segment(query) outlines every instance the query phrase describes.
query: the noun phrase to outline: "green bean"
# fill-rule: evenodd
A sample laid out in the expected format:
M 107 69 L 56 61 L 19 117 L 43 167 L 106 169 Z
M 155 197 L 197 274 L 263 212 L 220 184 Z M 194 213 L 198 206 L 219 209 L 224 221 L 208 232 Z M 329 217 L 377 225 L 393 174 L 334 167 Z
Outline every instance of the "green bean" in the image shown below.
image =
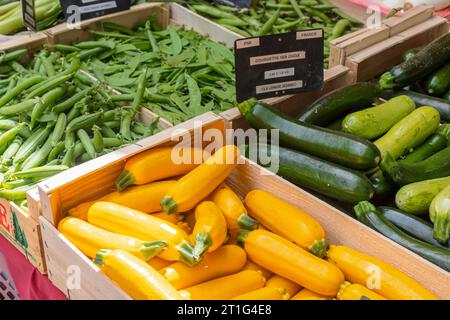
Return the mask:
M 278 9 L 275 13 L 264 25 L 260 30 L 258 34 L 260 36 L 268 34 L 272 29 L 274 24 L 275 24 L 278 19 L 280 15 L 280 9 Z
M 276 30 L 285 30 L 290 29 L 295 27 L 299 24 L 300 24 L 302 20 L 300 19 L 296 20 L 292 22 L 289 22 L 285 24 L 279 25 L 275 25 L 273 28 Z
M 92 141 L 93 144 L 96 152 L 98 154 L 102 154 L 104 150 L 104 145 L 103 138 L 101 132 L 101 128 L 95 125 L 94 125 L 92 129 L 93 133 L 94 133 Z
M 43 65 L 47 75 L 50 76 L 55 76 L 56 74 L 55 70 L 53 65 L 44 54 L 41 54 L 39 57 L 40 61 L 41 59 L 42 65 Z
M 19 131 L 27 125 L 24 123 L 20 123 L 15 127 L 8 130 L 0 135 L 0 147 L 7 146 L 8 143 L 15 138 Z
M 30 99 L 39 96 L 63 84 L 64 84 L 73 77 L 73 74 L 67 74 L 69 75 L 65 75 L 59 76 L 41 86 L 38 87 L 29 93 L 25 98 L 26 99 Z
M 160 52 L 160 49 L 154 36 L 150 28 L 151 26 L 151 24 L 149 20 L 146 24 L 146 33 L 152 49 L 152 52 Z
M 12 159 L 15 155 L 19 149 L 23 141 L 19 136 L 16 136 L 12 143 L 11 143 L 2 155 L 1 158 L 0 163 L 3 165 L 10 165 L 12 161 Z
M 75 145 L 71 145 L 70 147 L 66 148 L 66 152 L 64 155 L 62 161 L 61 159 L 61 164 L 66 166 L 71 167 L 75 162 Z
M 75 105 L 67 114 L 67 122 L 69 123 L 73 120 L 81 115 L 81 110 L 84 106 L 85 105 L 84 102 L 80 102 L 80 101 L 75 104 Z
M 140 109 L 142 100 L 145 92 L 145 88 L 147 76 L 147 69 L 144 69 L 143 73 L 140 76 L 138 80 L 138 86 L 137 88 L 135 97 L 133 101 L 132 108 L 132 109 L 134 113 L 138 113 Z
M 242 29 L 238 28 L 237 27 L 228 25 L 227 28 L 228 29 L 244 37 L 251 37 L 251 34 L 248 32 Z
M 35 152 L 24 161 L 21 167 L 22 170 L 27 170 L 33 168 L 38 167 L 43 164 L 47 160 L 48 156 L 52 150 L 53 149 L 52 144 L 52 139 L 51 135 L 50 135 L 47 140 L 41 148 Z
M 19 63 L 15 61 L 13 61 L 9 63 L 9 64 L 15 72 L 20 74 L 23 73 L 28 73 L 27 69 L 26 69 Z
M 62 113 L 60 113 L 57 119 L 55 127 L 52 134 L 52 139 L 51 143 L 54 148 L 59 142 L 63 136 L 65 131 L 67 122 L 67 118 L 66 114 Z
M 36 99 L 29 99 L 31 100 L 26 100 L 17 104 L 13 105 L 5 106 L 0 108 L 0 114 L 3 115 L 13 115 L 27 111 L 31 110 L 38 102 L 38 100 Z
M 8 130 L 13 128 L 17 126 L 18 124 L 17 122 L 12 120 L 6 119 L 1 119 L 0 122 L 0 130 Z
M 87 49 L 83 50 L 78 53 L 77 56 L 80 60 L 84 60 L 92 56 L 96 55 L 105 50 L 105 48 L 101 47 L 95 47 L 97 48 Z
M 290 0 L 290 2 L 292 6 L 292 7 L 299 17 L 299 18 L 303 18 L 304 16 L 304 15 L 297 1 L 298 0 Z
M 96 158 L 97 154 L 95 150 L 95 148 L 89 136 L 85 130 L 81 129 L 80 128 L 77 132 L 77 135 L 80 140 L 80 141 L 82 144 L 84 149 L 91 159 L 92 159 Z
M 47 139 L 50 134 L 52 129 L 51 127 L 48 127 L 44 129 L 39 129 L 32 134 L 21 146 L 17 152 L 14 158 L 13 163 L 15 165 L 20 164 L 28 158 L 36 149 L 40 147 L 43 142 Z
M 16 188 L 11 190 L 7 189 L 0 189 L 0 197 L 4 198 L 11 201 L 16 201 L 26 199 L 27 195 L 27 192 L 35 188 L 37 184 L 30 184 L 32 185 L 27 185 Z
M 49 166 L 48 164 L 47 166 L 37 167 L 31 168 L 27 170 L 23 170 L 15 173 L 15 176 L 20 179 L 41 179 L 50 177 L 55 175 L 56 174 L 66 170 L 70 167 L 63 165 Z
M 28 53 L 26 49 L 21 49 L 9 53 L 5 53 L 5 52 L 0 53 L 0 64 L 15 60 Z
M 344 34 L 346 29 L 351 27 L 351 22 L 345 19 L 340 19 L 335 25 L 333 29 L 332 34 L 327 40 L 330 41 L 335 39 L 338 38 Z
M 77 48 L 84 49 L 104 48 L 109 49 L 114 49 L 115 47 L 115 43 L 114 41 L 106 40 L 100 40 L 98 41 L 87 41 L 81 42 L 75 45 Z
M 90 128 L 100 119 L 103 113 L 102 111 L 101 111 L 90 114 L 88 114 L 80 116 L 70 121 L 66 129 L 67 132 L 73 132 L 77 131 L 81 129 Z
M 225 18 L 232 19 L 235 17 L 234 14 L 230 13 L 220 10 L 208 5 L 193 5 L 192 8 L 197 12 L 211 16 L 217 18 Z
M 16 87 L 17 83 L 17 80 L 14 76 L 9 82 L 7 89 L 7 91 L 11 91 L 12 90 Z
M 32 111 L 30 125 L 31 128 L 33 128 L 38 120 L 47 108 L 48 108 L 56 102 L 63 96 L 65 92 L 65 88 L 63 87 L 59 87 L 47 92 L 41 99 L 34 107 Z
M 248 23 L 245 21 L 238 18 L 231 19 L 227 19 L 224 18 L 220 19 L 213 20 L 220 24 L 231 26 L 243 27 L 248 26 Z
M 117 136 L 117 135 L 112 129 L 108 127 L 103 125 L 101 128 L 102 132 L 102 135 L 105 137 L 112 138 L 116 138 Z
M 103 123 L 103 125 L 112 129 L 115 129 L 120 128 L 121 124 L 120 121 L 110 121 Z
M 47 161 L 51 161 L 58 158 L 59 155 L 64 151 L 65 147 L 65 142 L 63 141 L 59 141 L 53 148 L 49 154 Z
M 84 98 L 91 92 L 93 88 L 91 87 L 77 93 L 70 98 L 60 103 L 52 108 L 52 111 L 58 113 L 64 112 L 72 107 L 79 101 L 83 98 Z
M 4 181 L 2 183 L 2 187 L 9 190 L 15 189 L 24 186 L 29 185 L 36 182 L 34 179 L 16 179 L 18 180 Z
M 10 91 L 5 95 L 0 98 L 0 107 L 4 106 L 7 103 L 23 92 L 25 90 L 31 87 L 36 84 L 41 82 L 45 80 L 45 78 L 41 76 L 35 76 L 29 78 L 18 85 L 17 87 Z
M 103 138 L 104 147 L 106 148 L 110 148 L 119 147 L 123 145 L 124 144 L 123 140 L 122 140 L 118 138 L 110 138 L 106 137 L 108 138 Z
M 331 24 L 332 22 L 332 21 L 326 14 L 321 11 L 309 8 L 310 7 L 305 7 L 305 11 L 309 14 L 316 18 L 320 19 L 321 20 L 327 24 Z
M 113 110 L 109 110 L 103 113 L 101 118 L 99 122 L 102 123 L 109 121 L 118 120 L 120 117 L 121 112 L 117 109 L 111 109 Z
M 131 123 L 133 116 L 131 113 L 124 110 L 122 113 L 120 129 L 120 134 L 125 140 L 130 141 L 132 140 L 131 135 L 131 130 L 130 132 L 131 127 Z
M 78 52 L 82 50 L 74 46 L 61 44 L 57 44 L 53 46 L 56 50 L 58 50 L 62 52 Z
M 129 101 L 133 101 L 135 99 L 135 95 L 131 94 L 120 94 L 116 95 L 112 95 L 111 98 L 112 101 L 115 102 Z

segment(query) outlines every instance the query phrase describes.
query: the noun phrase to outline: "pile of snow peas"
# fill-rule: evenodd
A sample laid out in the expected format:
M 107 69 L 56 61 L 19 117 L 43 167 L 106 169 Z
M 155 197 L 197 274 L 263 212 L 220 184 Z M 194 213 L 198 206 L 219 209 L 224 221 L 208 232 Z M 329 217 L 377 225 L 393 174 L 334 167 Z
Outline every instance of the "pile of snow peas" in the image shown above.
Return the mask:
M 244 37 L 248 37 L 287 32 L 292 31 L 298 31 L 316 28 L 322 28 L 325 33 L 325 64 L 328 65 L 328 59 L 330 47 L 330 41 L 350 32 L 356 31 L 362 23 L 354 18 L 343 13 L 334 5 L 326 0 L 281 0 L 253 1 L 252 7 L 242 9 L 221 4 L 217 1 L 197 0 L 186 2 L 186 6 L 195 12 L 212 20 L 230 30 Z
M 26 192 L 35 187 L 37 183 L 70 167 L 110 152 L 124 145 L 129 144 L 158 132 L 159 119 L 146 125 L 136 120 L 142 97 L 138 92 L 134 92 L 131 108 L 114 101 L 112 92 L 87 75 L 82 69 L 80 58 L 64 56 L 59 51 L 50 51 L 45 47 L 28 63 L 21 62 L 27 55 L 27 50 L 19 50 L 8 53 L 0 52 L 0 197 L 17 202 L 26 210 Z
M 143 96 L 143 105 L 147 108 L 173 124 L 178 124 L 209 111 L 220 112 L 233 108 L 236 104 L 234 61 L 233 51 L 192 30 L 185 30 L 170 26 L 163 30 L 152 18 L 132 30 L 107 22 L 103 24 L 102 31 L 92 31 L 94 40 L 71 46 L 55 46 L 55 49 L 71 57 L 78 57 L 87 70 L 98 80 L 122 93 L 113 97 L 114 101 L 132 101 L 134 92 L 139 91 Z

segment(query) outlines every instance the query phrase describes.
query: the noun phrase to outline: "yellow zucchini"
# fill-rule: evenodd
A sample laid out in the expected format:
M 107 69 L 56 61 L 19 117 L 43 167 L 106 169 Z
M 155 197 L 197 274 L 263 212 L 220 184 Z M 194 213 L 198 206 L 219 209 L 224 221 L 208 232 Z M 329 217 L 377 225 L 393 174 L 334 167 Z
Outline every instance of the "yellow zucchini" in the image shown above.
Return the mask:
M 272 275 L 273 277 L 273 272 L 270 271 L 258 265 L 252 261 L 247 257 L 247 262 L 243 268 L 243 270 L 251 270 L 258 271 L 262 273 L 265 279 L 269 279 Z
M 346 281 L 343 285 L 342 283 L 339 293 L 337 295 L 338 300 L 385 300 L 387 299 L 365 287 L 359 284 L 352 284 Z
M 253 231 L 241 231 L 238 237 L 239 242 L 244 249 L 251 260 L 265 268 L 302 286 L 320 294 L 327 296 L 334 296 L 338 293 L 340 286 L 344 281 L 344 276 L 340 270 L 334 265 L 312 254 L 282 237 L 271 232 L 263 230 L 255 230 Z
M 178 176 L 183 175 L 191 171 L 201 163 L 203 158 L 203 150 L 199 148 L 160 147 L 152 149 L 141 153 L 129 159 L 128 159 L 122 172 L 116 180 L 116 187 L 119 192 L 131 185 L 141 185 L 156 181 Z
M 110 278 L 129 295 L 134 299 L 139 300 L 184 300 L 178 292 L 161 274 L 145 262 L 123 250 L 105 250 L 101 249 L 97 254 L 94 261 L 106 275 Z
M 109 202 L 97 202 L 91 206 L 88 212 L 88 219 L 89 223 L 109 231 L 138 238 L 146 241 L 163 240 L 167 242 L 168 246 L 159 256 L 164 259 L 172 261 L 182 261 L 188 263 L 193 263 L 192 252 L 192 247 L 187 240 L 187 234 L 181 229 L 172 223 L 132 209 L 116 204 Z
M 227 239 L 227 226 L 225 218 L 221 210 L 211 201 L 203 201 L 195 208 L 195 218 L 196 222 L 192 233 L 190 236 L 191 243 L 195 243 L 193 252 L 194 258 L 199 262 L 206 252 L 213 252 L 223 244 Z
M 266 283 L 266 287 L 273 288 L 281 288 L 285 289 L 287 294 L 291 297 L 295 295 L 302 287 L 298 284 L 292 281 L 278 275 L 273 275 L 272 277 L 268 279 Z
M 184 215 L 182 214 L 169 214 L 165 212 L 156 212 L 158 213 L 153 213 L 151 214 L 152 216 L 172 223 L 177 225 L 184 220 Z
M 186 299 L 197 300 L 227 300 L 245 293 L 259 289 L 263 287 L 265 282 L 265 279 L 261 273 L 253 270 L 246 270 L 235 274 L 215 279 L 193 286 L 187 288 L 183 290 L 180 290 L 180 294 Z
M 246 293 L 242 294 L 231 299 L 232 300 L 288 300 L 289 298 L 289 294 L 287 294 L 285 289 L 283 288 L 279 288 L 265 287 L 260 289 L 259 289 Z
M 107 231 L 97 227 L 81 219 L 70 217 L 66 217 L 58 224 L 58 230 L 83 253 L 90 258 L 94 258 L 97 252 L 101 249 L 108 249 L 113 250 L 120 249 L 126 251 L 143 260 L 146 261 L 157 255 L 168 246 L 165 241 L 144 241 L 131 237 Z
M 147 261 L 147 265 L 148 264 L 156 270 L 160 270 L 164 268 L 173 263 L 172 261 L 165 260 L 159 257 L 155 257 Z
M 327 297 L 316 293 L 305 288 L 304 288 L 301 290 L 295 295 L 290 299 L 293 300 L 326 300 L 331 299 Z
M 247 210 L 238 195 L 226 185 L 222 183 L 211 196 L 211 200 L 220 208 L 224 215 L 227 222 L 228 229 L 244 229 L 253 230 L 257 228 L 258 224 L 255 220 L 248 216 Z
M 220 277 L 232 274 L 240 271 L 247 261 L 245 251 L 239 247 L 234 245 L 226 245 L 221 247 L 214 252 L 206 255 L 205 256 L 201 263 L 193 267 L 186 266 L 184 263 L 176 262 L 158 271 L 177 289 L 183 289 L 207 281 Z
M 291 205 L 268 192 L 261 190 L 253 190 L 246 195 L 245 203 L 250 213 L 254 218 L 271 231 L 295 243 L 305 249 L 320 257 L 326 256 L 327 245 L 325 239 L 325 232 L 319 222 L 299 209 Z
M 328 254 L 328 259 L 332 262 L 344 273 L 347 280 L 353 283 L 359 284 L 368 287 L 376 293 L 388 299 L 395 300 L 421 300 L 436 299 L 438 298 L 414 280 L 402 272 L 388 264 L 374 257 L 362 253 L 348 247 L 342 246 L 331 245 Z
M 80 218 L 86 220 L 86 216 L 89 209 L 95 202 L 102 201 L 112 202 L 118 204 L 140 211 L 147 213 L 152 213 L 160 211 L 160 207 L 159 203 L 161 199 L 173 185 L 177 182 L 169 179 L 168 181 L 160 181 L 151 183 L 144 185 L 131 187 L 122 192 L 112 192 L 94 201 L 86 202 L 81 204 L 76 207 L 69 210 L 69 216 Z
M 231 173 L 238 164 L 239 150 L 236 146 L 232 145 L 222 147 L 202 164 L 178 180 L 177 184 L 170 188 L 166 195 L 161 201 L 161 207 L 164 211 L 169 213 L 180 212 L 186 212 L 190 210 L 214 191 Z

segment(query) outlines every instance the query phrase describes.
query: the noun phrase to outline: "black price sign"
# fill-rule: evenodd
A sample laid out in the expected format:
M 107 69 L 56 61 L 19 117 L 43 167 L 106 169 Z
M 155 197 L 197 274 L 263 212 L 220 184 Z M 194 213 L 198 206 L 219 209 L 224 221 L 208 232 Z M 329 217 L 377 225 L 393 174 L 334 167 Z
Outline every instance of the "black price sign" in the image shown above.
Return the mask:
M 37 31 L 37 25 L 35 9 L 35 1 L 33 0 L 21 0 L 22 12 L 22 16 L 24 24 L 28 29 L 33 31 Z
M 60 0 L 64 15 L 67 21 L 68 20 L 74 21 L 74 17 L 80 19 L 80 21 L 101 16 L 116 12 L 127 10 L 129 9 L 131 4 L 131 0 Z
M 237 101 L 241 102 L 251 98 L 263 99 L 321 89 L 323 85 L 323 56 L 324 42 L 322 29 L 312 29 L 314 30 L 301 31 L 236 40 L 235 45 L 236 77 Z

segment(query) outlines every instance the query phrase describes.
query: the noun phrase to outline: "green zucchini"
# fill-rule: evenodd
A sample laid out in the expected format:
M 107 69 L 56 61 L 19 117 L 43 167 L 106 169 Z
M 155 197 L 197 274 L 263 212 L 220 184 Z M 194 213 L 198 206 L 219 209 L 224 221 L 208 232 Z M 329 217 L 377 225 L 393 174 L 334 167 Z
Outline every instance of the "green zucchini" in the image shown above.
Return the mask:
M 366 82 L 362 82 L 331 91 L 310 105 L 298 118 L 300 121 L 321 126 L 326 126 L 340 117 L 352 111 L 356 108 L 360 109 L 372 104 L 375 99 L 381 94 L 377 84 Z
M 344 120 L 342 124 L 342 130 L 345 132 L 368 139 L 377 138 L 385 133 L 399 121 L 415 110 L 415 103 L 407 96 L 398 96 L 382 104 L 366 109 L 349 114 Z
M 247 149 L 251 159 L 257 158 L 259 164 L 265 167 L 272 165 L 260 159 L 267 160 L 266 155 L 271 159 L 278 159 L 278 168 L 272 169 L 275 173 L 298 186 L 308 188 L 319 193 L 344 202 L 353 204 L 363 200 L 370 200 L 374 193 L 374 191 L 369 180 L 364 174 L 318 158 L 290 149 L 281 147 L 277 148 L 273 148 L 263 143 L 248 145 Z M 252 157 L 253 152 L 260 156 Z
M 409 214 L 398 209 L 384 206 L 380 207 L 376 207 L 383 217 L 396 226 L 401 229 L 405 232 L 419 240 L 429 243 L 435 246 L 440 247 L 444 249 L 450 250 L 450 246 L 444 246 L 433 238 L 433 224 L 414 215 Z
M 402 164 L 410 164 L 422 161 L 426 159 L 436 153 L 442 150 L 447 146 L 448 142 L 447 138 L 440 134 L 435 133 L 430 136 L 426 141 L 411 153 L 409 154 L 403 159 L 399 161 Z
M 432 107 L 420 107 L 401 120 L 395 125 L 383 136 L 374 142 L 380 151 L 383 158 L 384 158 L 386 153 L 390 153 L 393 158 L 396 159 L 405 154 L 409 150 L 423 143 L 431 134 L 435 132 L 440 122 L 440 117 L 438 112 Z
M 433 198 L 443 190 L 446 186 L 450 184 L 450 177 L 444 177 L 446 178 L 432 179 L 414 183 L 404 186 L 398 190 L 395 199 L 396 206 L 403 211 L 413 214 L 419 215 L 428 213 L 429 208 Z
M 380 167 L 386 177 L 387 176 L 398 185 L 401 186 L 416 182 L 432 179 L 450 176 L 450 147 L 447 147 L 428 158 L 422 161 L 411 164 L 398 162 L 388 153 L 384 157 L 380 165 Z
M 450 271 L 450 251 L 439 247 L 437 247 L 413 237 L 404 232 L 386 219 L 380 214 L 372 204 L 366 201 L 363 201 L 354 208 L 358 220 L 402 246 L 410 250 L 418 255 L 442 268 L 447 271 Z
M 430 213 L 430 218 L 434 225 L 434 238 L 443 244 L 447 244 L 449 240 L 450 232 L 450 183 L 432 200 L 429 211 Z
M 444 94 L 450 87 L 450 62 L 449 62 L 443 66 L 428 77 L 425 83 L 425 86 L 428 94 L 434 95 L 438 96 Z
M 443 99 L 448 100 L 450 100 L 450 90 L 448 91 L 444 94 Z
M 404 62 L 410 59 L 418 53 L 422 48 L 423 47 L 417 47 L 419 48 L 414 48 L 407 51 L 404 54 L 401 58 L 401 62 Z
M 381 89 L 401 88 L 427 76 L 447 62 L 450 56 L 450 34 L 448 33 L 429 44 L 408 60 L 396 66 L 386 73 L 381 76 L 380 81 L 380 85 Z
M 381 172 L 373 175 L 370 178 L 371 183 L 374 190 L 374 196 L 375 200 L 380 200 L 385 199 L 391 196 L 394 192 L 394 188 L 393 184 L 386 180 L 382 174 Z
M 247 122 L 253 127 L 257 129 L 279 129 L 280 145 L 288 147 L 314 155 L 329 161 L 335 162 L 354 169 L 367 170 L 371 169 L 377 166 L 380 161 L 380 154 L 375 145 L 368 141 L 344 133 L 322 128 L 296 120 L 285 115 L 270 105 L 260 102 L 255 99 L 251 99 L 242 103 L 237 106 Z
M 436 109 L 440 113 L 441 119 L 446 121 L 450 121 L 450 101 L 436 97 L 433 97 L 423 94 L 412 91 L 404 90 L 395 91 L 387 90 L 382 93 L 382 97 L 385 99 L 389 99 L 396 96 L 402 95 L 406 95 L 410 97 L 415 103 L 417 107 L 424 106 L 430 106 Z
M 449 144 L 450 142 L 450 124 L 444 124 L 440 126 L 439 126 L 437 130 L 436 129 L 436 134 L 437 134 L 444 136 L 447 140 Z
M 329 125 L 328 124 L 327 128 L 332 130 L 341 131 L 342 129 L 342 124 L 345 117 L 342 117 L 333 122 Z

